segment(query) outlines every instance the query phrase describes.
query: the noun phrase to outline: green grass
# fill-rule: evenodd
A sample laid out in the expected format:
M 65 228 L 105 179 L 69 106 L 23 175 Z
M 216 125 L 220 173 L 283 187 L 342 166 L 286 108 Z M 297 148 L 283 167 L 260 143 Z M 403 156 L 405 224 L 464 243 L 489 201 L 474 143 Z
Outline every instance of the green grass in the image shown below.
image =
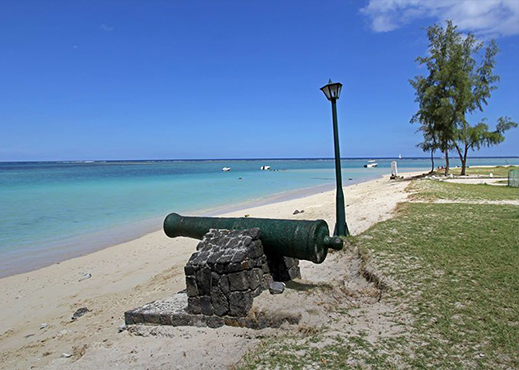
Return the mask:
M 401 283 L 404 289 L 391 292 L 391 299 L 405 302 L 415 318 L 411 342 L 417 344 L 410 359 L 412 367 L 424 367 L 428 364 L 443 368 L 456 367 L 519 368 L 519 206 L 504 205 L 430 204 L 407 204 L 400 205 L 398 217 L 380 224 L 357 238 L 363 248 L 371 253 L 375 265 L 381 266 L 382 271 Z M 384 261 L 376 257 L 383 254 Z M 404 264 L 400 261 L 414 261 Z
M 374 343 L 367 339 L 366 333 L 352 332 L 337 333 L 333 320 L 326 327 L 265 339 L 257 350 L 248 353 L 240 364 L 238 369 L 404 369 L 508 369 L 519 368 L 519 205 L 404 203 L 398 206 L 397 217 L 377 224 L 362 234 L 349 240 L 357 245 L 381 277 L 391 282 L 390 289 L 384 292 L 383 302 L 397 308 L 387 319 L 401 324 L 405 329 L 402 333 L 388 337 L 382 337 Z M 410 187 L 427 195 L 426 199 L 451 192 L 466 199 L 509 199 L 511 193 L 501 193 L 501 187 L 462 185 L 460 189 L 450 187 L 459 185 L 417 180 Z M 334 320 L 351 320 L 350 309 L 336 306 Z M 421 187 L 423 182 L 440 186 L 434 189 Z
M 346 338 L 340 334 L 333 337 L 322 335 L 315 335 L 311 337 L 298 335 L 287 335 L 263 341 L 255 351 L 247 353 L 236 369 L 313 369 L 319 368 L 326 369 L 362 369 L 366 368 L 399 369 L 390 359 L 390 354 L 376 351 L 372 344 L 366 339 L 363 333 L 359 335 L 353 335 Z M 325 345 L 319 345 L 323 341 L 327 341 Z
M 482 184 L 462 184 L 458 183 L 423 179 L 411 182 L 407 190 L 413 193 L 411 198 L 418 200 L 435 200 L 439 199 L 454 200 L 471 200 L 480 201 L 489 200 L 493 201 L 506 200 L 519 200 L 519 188 L 515 188 Z
M 496 166 L 494 167 L 470 167 L 466 169 L 466 175 L 473 175 L 488 176 L 491 172 L 494 177 L 508 177 L 508 172 L 512 169 L 519 169 L 519 166 Z M 450 173 L 456 175 L 460 175 L 461 172 L 461 168 L 451 168 Z M 434 172 L 438 175 L 443 175 L 445 170 L 437 170 Z

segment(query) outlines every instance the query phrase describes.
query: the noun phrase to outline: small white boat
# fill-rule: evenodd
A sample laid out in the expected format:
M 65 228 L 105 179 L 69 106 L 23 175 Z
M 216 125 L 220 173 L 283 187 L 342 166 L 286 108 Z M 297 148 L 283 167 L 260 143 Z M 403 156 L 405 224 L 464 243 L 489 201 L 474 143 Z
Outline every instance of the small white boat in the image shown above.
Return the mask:
M 222 171 L 227 172 L 228 172 L 232 169 L 229 167 L 224 167 L 223 166 Z
M 364 167 L 367 168 L 373 168 L 378 166 L 378 164 L 376 163 L 367 163 L 369 164 L 365 164 Z
M 402 159 L 402 155 L 400 153 L 398 157 L 400 159 Z
M 372 159 L 368 160 L 368 163 L 373 163 L 377 161 L 373 160 L 370 160 Z
M 271 169 L 271 166 L 264 165 L 266 166 L 261 166 L 260 168 L 261 170 L 265 170 L 266 171 Z

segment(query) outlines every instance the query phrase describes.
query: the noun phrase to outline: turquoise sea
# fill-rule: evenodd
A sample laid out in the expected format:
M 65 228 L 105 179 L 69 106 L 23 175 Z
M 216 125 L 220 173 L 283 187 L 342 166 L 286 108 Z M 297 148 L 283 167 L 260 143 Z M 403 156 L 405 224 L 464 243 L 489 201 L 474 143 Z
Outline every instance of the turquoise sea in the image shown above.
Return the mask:
M 94 161 L 72 162 L 0 162 L 0 277 L 27 271 L 137 237 L 151 231 L 160 229 L 164 216 L 171 212 L 190 214 L 213 214 L 237 204 L 244 207 L 251 202 L 268 202 L 274 196 L 281 199 L 334 188 L 334 161 L 330 159 L 286 160 L 261 160 L 153 161 Z M 377 159 L 378 168 L 363 169 L 366 159 L 343 159 L 343 185 L 378 177 L 389 172 L 391 159 Z M 426 170 L 430 168 L 430 159 L 398 159 L 399 171 Z M 519 164 L 519 158 L 472 158 L 469 165 L 488 165 Z M 271 165 L 271 171 L 260 171 L 262 165 Z M 231 167 L 231 172 L 222 172 L 222 167 Z M 460 164 L 454 160 L 453 166 Z

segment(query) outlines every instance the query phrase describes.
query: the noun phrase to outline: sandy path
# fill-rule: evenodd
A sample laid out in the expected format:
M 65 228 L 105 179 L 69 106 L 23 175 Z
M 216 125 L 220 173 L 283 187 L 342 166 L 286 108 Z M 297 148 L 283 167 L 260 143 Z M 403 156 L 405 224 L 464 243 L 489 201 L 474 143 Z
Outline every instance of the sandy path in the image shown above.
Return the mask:
M 126 332 L 118 333 L 118 328 L 123 322 L 124 311 L 177 292 L 184 288 L 183 266 L 196 247 L 197 241 L 183 238 L 169 239 L 160 231 L 143 236 L 138 239 L 28 273 L 0 279 L 0 369 L 48 368 L 53 369 L 75 369 L 148 368 L 152 369 L 191 368 L 221 368 L 235 363 L 255 341 L 257 336 L 272 333 L 272 329 L 257 331 L 226 327 L 215 330 L 202 328 L 142 328 L 141 336 Z M 391 182 L 386 178 L 345 187 L 348 224 L 352 233 L 357 234 L 379 221 L 390 217 L 396 204 L 406 199 L 405 189 L 407 182 Z M 240 216 L 305 219 L 324 218 L 333 229 L 335 208 L 335 192 L 323 192 L 311 196 L 230 213 L 229 216 Z M 278 305 L 285 306 L 290 298 L 300 301 L 301 312 L 306 312 L 301 325 L 312 325 L 320 321 L 308 316 L 305 298 L 289 288 L 282 297 L 263 293 L 254 305 L 274 307 Z M 337 269 L 338 257 L 332 255 L 320 266 L 302 262 L 303 279 L 315 283 L 329 281 Z M 92 311 L 75 321 L 71 321 L 72 314 L 79 307 L 86 307 Z M 80 282 L 83 273 L 90 273 L 93 277 Z M 72 354 L 71 358 L 59 358 L 64 353 Z M 306 211 L 297 215 L 292 215 L 295 209 Z M 46 323 L 46 327 L 40 330 L 40 325 Z
M 429 203 L 450 204 L 457 204 L 461 203 L 466 204 L 479 204 L 502 205 L 519 205 L 519 200 L 483 200 L 451 199 L 436 199 L 432 200 L 412 200 L 412 203 L 426 203 L 431 204 Z
M 489 177 L 483 178 L 484 177 L 480 178 L 462 178 L 444 179 L 443 181 L 455 183 L 468 184 L 479 184 L 500 185 L 505 186 L 508 185 L 504 183 L 500 183 L 501 181 L 506 180 L 508 179 L 506 178 L 487 178 Z

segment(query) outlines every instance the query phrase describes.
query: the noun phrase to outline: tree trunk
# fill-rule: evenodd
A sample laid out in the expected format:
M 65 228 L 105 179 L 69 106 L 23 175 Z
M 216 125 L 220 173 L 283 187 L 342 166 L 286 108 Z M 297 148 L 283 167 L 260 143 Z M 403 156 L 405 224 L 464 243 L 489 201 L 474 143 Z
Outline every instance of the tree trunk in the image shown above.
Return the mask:
M 461 165 L 461 171 L 460 175 L 463 176 L 467 175 L 466 174 L 466 160 L 468 148 L 467 144 L 465 143 L 464 149 L 464 153 L 462 153 L 460 148 L 456 143 L 455 146 L 457 151 L 460 159 Z
M 434 171 L 435 166 L 434 165 L 434 150 L 431 150 L 431 171 L 429 172 L 433 173 Z
M 465 159 L 461 159 L 461 171 L 460 175 L 463 176 L 467 175 L 466 174 L 466 163 Z
M 449 155 L 448 150 L 445 150 L 444 155 L 445 153 L 445 176 L 448 176 L 449 172 Z
M 467 156 L 468 152 L 468 147 L 466 144 L 465 146 L 462 163 L 462 168 L 461 175 L 464 176 L 466 175 Z

